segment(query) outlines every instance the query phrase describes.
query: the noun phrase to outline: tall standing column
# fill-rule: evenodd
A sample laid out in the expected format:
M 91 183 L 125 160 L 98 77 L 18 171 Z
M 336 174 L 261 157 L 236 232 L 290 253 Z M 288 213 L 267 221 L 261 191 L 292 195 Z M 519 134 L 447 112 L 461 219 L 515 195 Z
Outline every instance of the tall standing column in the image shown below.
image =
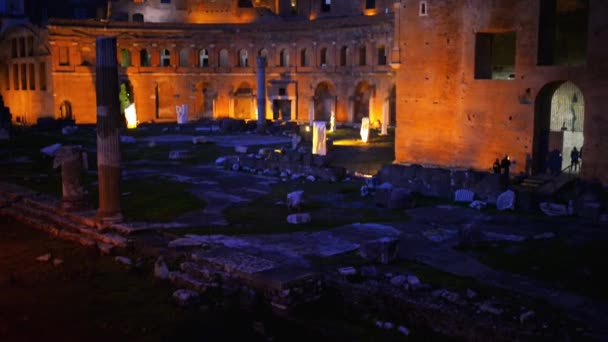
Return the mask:
M 257 112 L 258 130 L 265 126 L 266 118 L 266 86 L 265 75 L 266 61 L 266 57 L 262 56 L 258 56 L 256 60 L 257 64 Z
M 101 37 L 96 39 L 96 90 L 97 112 L 97 151 L 99 198 L 99 208 L 97 214 L 98 219 L 103 223 L 110 223 L 122 221 L 119 185 L 121 173 L 120 165 L 121 161 L 119 144 L 120 110 L 118 92 L 118 74 L 116 54 L 116 37 Z

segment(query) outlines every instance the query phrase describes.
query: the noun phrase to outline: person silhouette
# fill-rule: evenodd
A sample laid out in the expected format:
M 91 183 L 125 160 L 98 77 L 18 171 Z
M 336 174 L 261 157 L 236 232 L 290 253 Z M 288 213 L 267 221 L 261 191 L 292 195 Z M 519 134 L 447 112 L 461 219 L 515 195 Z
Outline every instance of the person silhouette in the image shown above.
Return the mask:
M 573 172 L 577 172 L 579 169 L 579 160 L 580 154 L 576 147 L 573 147 L 573 148 L 570 155 L 571 159 L 571 169 Z

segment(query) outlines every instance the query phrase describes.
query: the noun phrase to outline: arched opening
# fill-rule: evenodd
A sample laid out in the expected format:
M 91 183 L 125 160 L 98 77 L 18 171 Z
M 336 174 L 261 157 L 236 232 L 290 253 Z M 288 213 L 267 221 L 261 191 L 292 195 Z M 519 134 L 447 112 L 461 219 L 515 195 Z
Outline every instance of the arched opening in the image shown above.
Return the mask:
M 151 56 L 150 52 L 146 49 L 142 49 L 141 51 L 140 49 L 140 65 L 144 67 L 148 67 L 151 66 Z
M 223 49 L 219 51 L 219 62 L 218 66 L 221 67 L 228 67 L 229 65 L 228 51 L 225 49 Z
M 331 114 L 334 109 L 335 99 L 334 91 L 334 87 L 330 83 L 326 82 L 322 82 L 317 85 L 315 90 L 314 103 L 314 121 L 321 121 L 330 122 Z
M 538 174 L 550 173 L 555 174 L 565 169 L 570 172 L 574 170 L 567 169 L 571 162 L 571 153 L 574 148 L 581 152 L 584 142 L 583 128 L 584 124 L 584 98 L 580 89 L 573 83 L 569 81 L 557 81 L 545 85 L 539 92 L 536 98 L 533 147 L 532 172 Z
M 328 65 L 328 52 L 327 48 L 323 48 L 320 50 L 319 61 L 320 66 L 324 66 Z
M 287 50 L 288 49 L 283 49 L 280 51 L 279 66 L 284 67 L 288 67 L 289 65 L 289 54 Z
M 255 105 L 253 93 L 253 89 L 249 83 L 243 81 L 239 86 L 235 92 L 233 98 L 234 108 L 233 112 L 235 118 L 240 119 L 250 119 L 254 118 L 255 114 L 253 110 Z
M 213 103 L 215 99 L 215 95 L 216 93 L 209 82 L 201 81 L 196 84 L 196 95 L 194 109 L 194 119 L 213 118 Z
M 73 120 L 72 106 L 70 101 L 64 100 L 61 104 L 59 109 L 60 113 L 60 119 L 65 120 Z
M 205 49 L 201 49 L 199 52 L 199 67 L 208 67 L 209 65 L 209 58 L 208 51 Z
M 119 98 L 121 114 L 121 121 L 125 121 L 125 109 L 134 103 L 133 88 L 131 82 L 127 80 L 124 80 L 120 82 L 119 94 Z
M 300 53 L 300 65 L 304 67 L 310 65 L 310 54 L 308 50 L 309 49 L 302 49 Z
M 344 66 L 348 65 L 349 48 L 347 46 L 343 46 L 340 50 L 340 66 Z
M 190 65 L 189 61 L 189 57 L 190 53 L 189 49 L 185 48 L 183 49 L 181 49 L 179 53 L 179 66 L 182 67 L 187 67 Z
M 132 21 L 135 22 L 139 22 L 143 23 L 144 21 L 144 15 L 140 13 L 136 13 L 132 15 Z
M 353 122 L 357 123 L 361 122 L 362 118 L 369 117 L 370 103 L 370 99 L 372 95 L 372 88 L 368 81 L 362 81 L 356 86 L 353 98 Z
M 248 51 L 245 49 L 241 49 L 238 53 L 238 66 L 241 67 L 248 67 Z
M 121 59 L 120 63 L 121 67 L 126 68 L 131 66 L 131 52 L 127 49 L 121 49 Z
M 171 58 L 170 54 L 171 54 L 169 49 L 163 49 L 161 52 L 160 61 L 160 65 L 163 67 L 169 67 L 171 64 Z

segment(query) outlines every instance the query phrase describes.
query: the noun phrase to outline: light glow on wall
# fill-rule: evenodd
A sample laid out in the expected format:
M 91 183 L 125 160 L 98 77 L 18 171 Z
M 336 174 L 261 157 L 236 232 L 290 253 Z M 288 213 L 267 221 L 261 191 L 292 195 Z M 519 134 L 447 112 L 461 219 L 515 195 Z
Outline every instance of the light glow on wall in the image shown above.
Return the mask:
M 136 106 L 132 103 L 127 107 L 125 109 L 125 116 L 127 123 L 127 128 L 130 129 L 134 129 L 136 128 L 138 123 L 137 120 L 137 115 L 135 107 Z

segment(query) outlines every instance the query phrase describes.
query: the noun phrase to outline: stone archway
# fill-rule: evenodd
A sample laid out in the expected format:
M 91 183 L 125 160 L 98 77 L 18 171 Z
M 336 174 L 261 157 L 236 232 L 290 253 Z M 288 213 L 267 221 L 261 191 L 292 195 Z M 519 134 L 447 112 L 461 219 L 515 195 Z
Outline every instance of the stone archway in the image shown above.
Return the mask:
M 369 82 L 363 81 L 356 86 L 353 98 L 353 123 L 360 123 L 364 117 L 369 117 L 370 111 L 370 100 L 372 96 L 373 89 Z
M 314 121 L 321 121 L 330 122 L 331 114 L 334 109 L 335 98 L 334 91 L 334 87 L 328 82 L 322 82 L 317 85 L 315 90 L 314 101 Z
M 556 153 L 561 153 L 562 160 L 559 170 L 567 168 L 570 164 L 570 153 L 574 147 L 580 150 L 584 143 L 583 129 L 584 125 L 584 99 L 582 91 L 573 83 L 569 81 L 557 81 L 545 85 L 539 92 L 536 98 L 535 107 L 534 137 L 533 142 L 532 172 L 537 174 L 547 172 L 552 160 L 555 160 Z

